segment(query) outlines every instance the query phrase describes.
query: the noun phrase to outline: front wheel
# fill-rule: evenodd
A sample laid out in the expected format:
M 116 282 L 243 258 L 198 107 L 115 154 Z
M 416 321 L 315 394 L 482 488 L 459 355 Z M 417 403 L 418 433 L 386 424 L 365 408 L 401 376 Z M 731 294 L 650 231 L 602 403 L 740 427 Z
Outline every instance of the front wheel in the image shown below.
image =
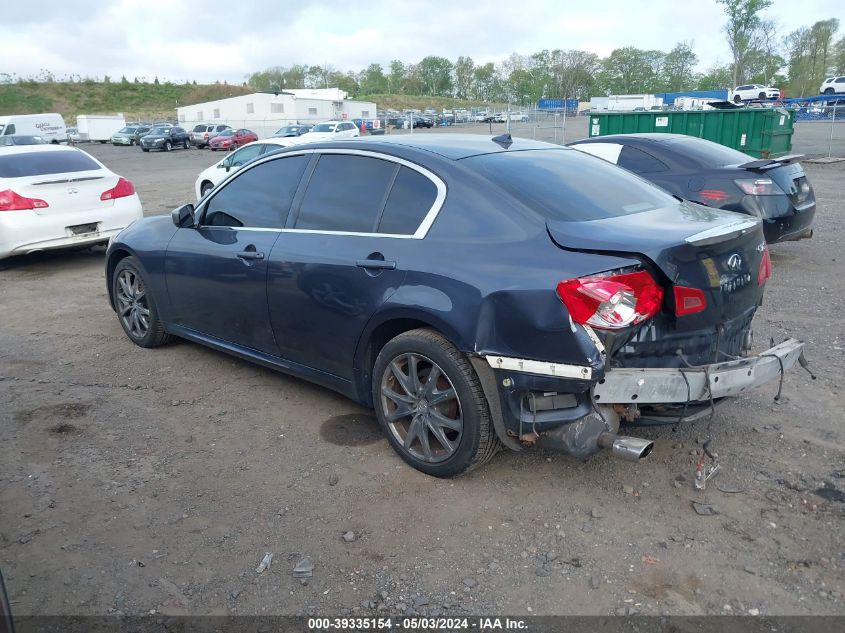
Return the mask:
M 733 100 L 735 104 L 739 104 L 742 103 L 742 100 L 740 96 L 739 95 L 735 95 Z
M 761 100 L 766 100 L 767 98 L 766 94 L 762 92 L 760 94 L 759 92 L 758 99 Z
M 145 152 L 149 152 L 149 149 L 147 148 L 142 148 L 142 151 Z
M 149 348 L 157 347 L 170 341 L 171 337 L 165 330 L 160 320 L 153 296 L 140 271 L 140 265 L 134 256 L 123 258 L 116 266 L 112 280 L 112 292 L 114 300 L 114 306 L 123 330 L 132 342 L 142 347 Z
M 411 466 L 427 474 L 443 478 L 453 477 L 486 463 L 501 447 L 493 428 L 489 407 L 477 376 L 468 359 L 439 333 L 428 329 L 417 329 L 399 335 L 386 344 L 377 357 L 373 371 L 373 399 L 377 418 L 392 447 Z
M 167 141 L 164 146 L 164 150 L 168 152 L 170 152 L 172 148 L 172 143 L 171 145 L 170 141 Z

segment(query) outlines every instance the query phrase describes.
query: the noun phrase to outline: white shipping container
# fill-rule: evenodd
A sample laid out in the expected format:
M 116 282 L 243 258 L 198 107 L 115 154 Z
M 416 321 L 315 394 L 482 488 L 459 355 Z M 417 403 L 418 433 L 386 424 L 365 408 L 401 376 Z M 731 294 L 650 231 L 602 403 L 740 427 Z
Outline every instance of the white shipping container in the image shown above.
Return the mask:
M 77 118 L 77 126 L 79 135 L 81 141 L 97 142 L 106 143 L 111 139 L 112 135 L 127 125 L 123 115 L 79 115 Z

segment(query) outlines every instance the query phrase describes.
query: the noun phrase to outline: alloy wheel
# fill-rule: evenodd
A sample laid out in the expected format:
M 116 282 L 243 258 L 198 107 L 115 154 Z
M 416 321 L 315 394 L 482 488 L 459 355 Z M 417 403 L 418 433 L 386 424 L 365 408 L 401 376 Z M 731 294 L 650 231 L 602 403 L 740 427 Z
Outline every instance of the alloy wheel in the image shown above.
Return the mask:
M 127 332 L 134 338 L 141 339 L 148 333 L 150 312 L 145 288 L 138 274 L 132 270 L 124 269 L 119 274 L 117 279 L 116 294 L 117 309 L 119 317 Z
M 405 353 L 397 356 L 388 364 L 383 373 L 380 390 L 382 411 L 388 428 L 404 451 L 416 459 L 428 463 L 438 463 L 449 459 L 459 447 L 464 427 L 462 407 L 453 383 L 440 366 L 429 358 L 415 353 Z

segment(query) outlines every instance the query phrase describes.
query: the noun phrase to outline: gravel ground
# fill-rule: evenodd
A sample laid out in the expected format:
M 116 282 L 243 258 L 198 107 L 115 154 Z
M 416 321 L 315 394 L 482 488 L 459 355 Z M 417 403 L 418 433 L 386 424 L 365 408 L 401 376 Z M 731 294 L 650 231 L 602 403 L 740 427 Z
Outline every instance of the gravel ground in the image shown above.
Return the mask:
M 128 343 L 106 301 L 102 250 L 30 255 L 0 262 L 0 560 L 16 614 L 480 614 L 845 614 L 845 502 L 845 433 L 842 429 L 845 287 L 841 201 L 845 193 L 845 163 L 805 166 L 819 198 L 815 238 L 773 247 L 774 276 L 755 322 L 756 348 L 792 335 L 803 339 L 816 381 L 799 368 L 785 376 L 781 401 L 772 400 L 778 385 L 767 385 L 721 408 L 711 422 L 630 431 L 656 441 L 653 456 L 637 465 L 602 455 L 585 462 L 545 452 L 502 453 L 481 470 L 448 482 L 427 477 L 405 466 L 389 447 L 370 412 L 329 391 L 186 342 L 148 351 Z M 143 154 L 136 149 L 96 145 L 84 148 L 136 184 L 148 215 L 163 213 L 192 198 L 195 175 L 222 155 L 198 150 Z M 722 472 L 700 493 L 691 486 L 693 462 L 708 436 L 722 461 Z M 799 124 L 795 150 L 826 155 L 829 128 Z M 292 578 L 293 567 L 306 557 L 315 564 L 312 578 Z M 567 123 L 567 141 L 584 135 L 584 117 Z M 711 504 L 719 514 L 699 516 L 691 502 Z M 275 554 L 268 570 L 255 572 L 266 552 Z M 531 137 L 531 125 L 514 131 Z

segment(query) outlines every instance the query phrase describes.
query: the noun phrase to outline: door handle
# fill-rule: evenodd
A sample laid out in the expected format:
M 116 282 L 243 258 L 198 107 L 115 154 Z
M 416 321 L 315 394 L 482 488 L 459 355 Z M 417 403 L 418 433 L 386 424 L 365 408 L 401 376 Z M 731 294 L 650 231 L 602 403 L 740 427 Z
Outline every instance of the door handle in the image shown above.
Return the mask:
M 389 261 L 373 259 L 356 260 L 356 266 L 367 269 L 386 270 L 395 270 L 396 266 L 396 261 Z
M 248 251 L 239 252 L 236 257 L 246 260 L 259 260 L 264 259 L 264 252 L 259 252 L 247 250 Z

